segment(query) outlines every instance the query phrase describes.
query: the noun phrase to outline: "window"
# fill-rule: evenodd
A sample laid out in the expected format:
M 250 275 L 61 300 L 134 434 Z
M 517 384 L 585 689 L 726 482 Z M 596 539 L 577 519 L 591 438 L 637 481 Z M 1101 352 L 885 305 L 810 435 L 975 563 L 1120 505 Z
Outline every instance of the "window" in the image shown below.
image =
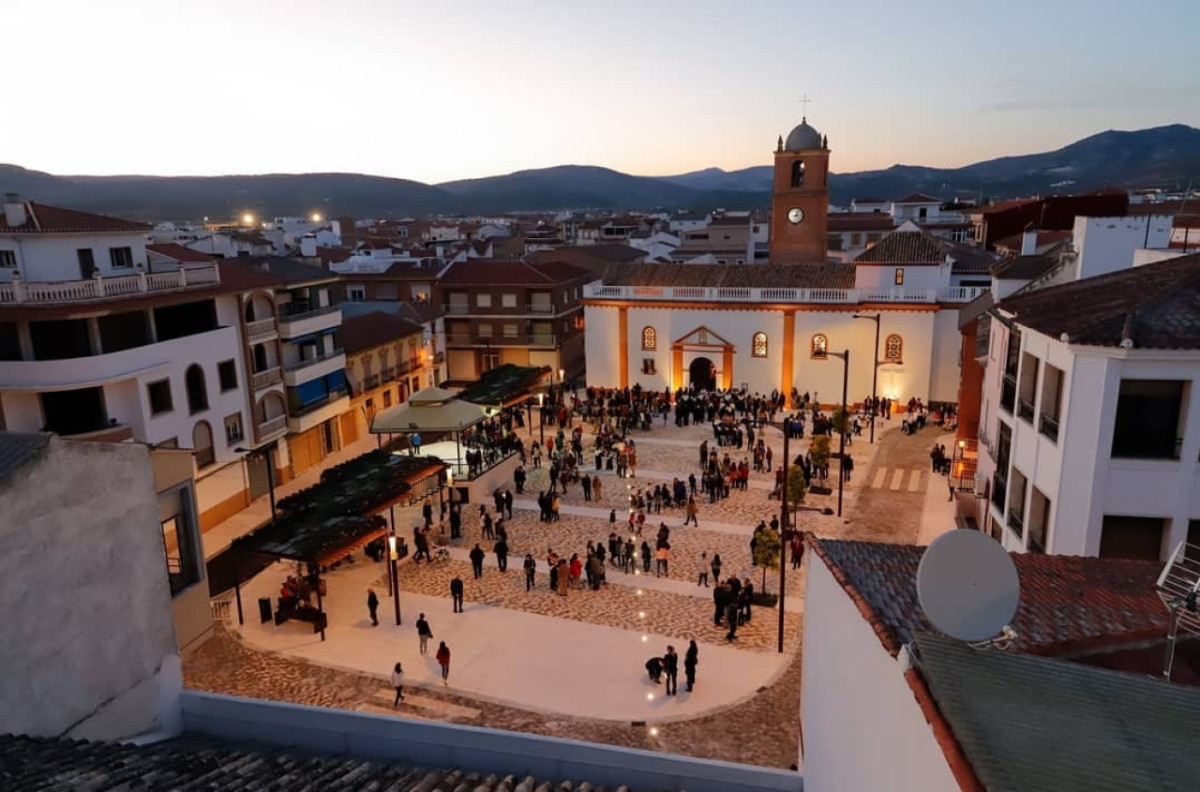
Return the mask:
M 1160 561 L 1163 536 L 1166 530 L 1167 520 L 1157 517 L 1142 517 L 1103 515 L 1102 530 L 1099 554 L 1101 558 L 1124 558 Z
M 197 467 L 201 469 L 215 463 L 215 454 L 213 446 L 213 437 L 210 425 L 205 421 L 199 421 L 193 428 L 193 449 Z
M 493 335 L 493 325 L 489 322 L 488 322 L 478 324 L 478 336 L 482 338 L 491 338 Z
M 226 417 L 224 421 L 227 445 L 231 445 L 240 442 L 244 439 L 244 435 L 242 425 L 242 414 L 239 412 Z
M 872 245 L 878 243 L 882 237 L 882 233 L 868 233 L 866 236 L 866 241 L 868 245 Z
M 499 367 L 500 363 L 500 357 L 499 353 L 493 352 L 485 353 L 481 356 L 483 371 L 489 371 Z
M 1120 386 L 1111 452 L 1113 457 L 1151 459 L 1178 459 L 1182 441 L 1178 434 L 1183 417 L 1185 382 L 1170 380 L 1144 380 L 1122 379 Z
M 128 247 L 109 248 L 110 260 L 112 268 L 129 268 L 133 266 L 132 248 Z
M 1045 553 L 1048 543 L 1048 534 L 1050 523 L 1050 500 L 1035 486 L 1032 490 L 1031 503 L 1028 524 L 1028 551 L 1034 553 Z
M 147 392 L 151 415 L 157 415 L 171 411 L 173 407 L 171 387 L 168 378 L 147 384 Z
M 655 351 L 657 348 L 657 339 L 655 327 L 650 326 L 645 326 L 642 331 L 642 336 L 641 347 L 643 351 Z
M 233 359 L 219 362 L 218 367 L 219 383 L 221 391 L 225 392 L 236 389 L 238 386 L 237 374 L 235 361 Z
M 506 293 L 501 295 L 501 306 L 505 308 L 515 308 L 517 305 L 517 298 L 516 294 Z
M 170 492 L 158 495 L 162 536 L 171 592 L 173 597 L 201 580 L 201 560 L 196 522 L 194 516 L 193 496 L 189 486 Z
M 518 335 L 518 325 L 515 323 L 504 323 L 502 326 L 502 333 L 505 338 L 516 338 Z
M 884 359 L 889 362 L 901 362 L 903 359 L 903 340 L 901 336 L 897 334 L 891 334 L 885 339 L 884 355 Z
M 1040 359 L 1028 353 L 1023 353 L 1019 379 L 1019 385 L 1017 399 L 1017 416 L 1033 425 L 1034 416 L 1034 401 L 1036 397 Z
M 803 186 L 805 178 L 805 163 L 800 160 L 793 161 L 791 177 L 791 186 L 795 188 Z
M 756 332 L 752 338 L 752 356 L 758 358 L 764 358 L 768 356 L 768 339 L 766 334 L 762 332 Z
M 353 302 L 360 302 L 365 301 L 365 286 L 361 285 L 349 285 L 347 288 L 347 300 Z
M 862 245 L 863 241 L 863 237 L 862 233 L 857 232 L 853 232 L 850 236 L 850 241 L 851 247 L 858 247 Z
M 15 251 L 9 250 L 0 250 L 0 268 L 15 269 L 17 265 L 16 262 Z
M 1027 481 L 1026 477 L 1014 466 L 1012 469 L 1009 493 L 1008 514 L 1008 526 L 1018 537 L 1022 537 L 1024 533 L 1025 517 L 1025 500 Z
M 390 387 L 383 391 L 382 400 L 383 398 L 383 406 L 385 409 L 392 406 L 392 392 Z
M 489 293 L 478 293 L 476 296 L 476 303 L 477 307 L 486 308 L 490 308 L 492 305 L 492 295 Z
M 1017 375 L 1020 357 L 1021 341 L 1021 333 L 1014 328 L 1009 331 L 1005 362 L 1005 370 L 1003 375 L 1000 406 L 1011 414 L 1014 410 L 1017 390 Z
M 811 358 L 822 359 L 827 357 L 828 339 L 824 334 L 815 334 L 811 340 Z
M 1064 371 L 1047 364 L 1044 371 L 1041 401 L 1041 413 L 1039 427 L 1039 432 L 1056 442 L 1058 437 Z
M 207 392 L 204 372 L 199 365 L 194 364 L 188 367 L 185 376 L 185 383 L 190 414 L 195 414 L 208 408 Z
M 904 284 L 904 280 L 905 272 L 904 268 L 895 268 L 894 273 L 894 285 L 900 286 Z
M 93 250 L 89 248 L 77 249 L 77 257 L 79 268 L 81 278 L 92 278 L 96 270 Z
M 652 375 L 656 374 L 656 361 L 652 358 L 644 358 L 642 365 L 642 374 Z

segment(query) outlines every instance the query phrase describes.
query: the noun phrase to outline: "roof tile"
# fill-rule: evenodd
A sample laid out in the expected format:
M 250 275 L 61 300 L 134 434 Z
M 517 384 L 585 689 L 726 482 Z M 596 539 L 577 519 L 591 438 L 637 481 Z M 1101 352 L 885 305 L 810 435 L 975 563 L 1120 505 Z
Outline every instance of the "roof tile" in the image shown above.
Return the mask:
M 126 232 L 145 232 L 151 229 L 151 225 L 117 218 L 46 205 L 32 201 L 25 202 L 26 222 L 18 226 L 9 226 L 4 216 L 0 215 L 0 232 L 21 234 L 32 233 Z

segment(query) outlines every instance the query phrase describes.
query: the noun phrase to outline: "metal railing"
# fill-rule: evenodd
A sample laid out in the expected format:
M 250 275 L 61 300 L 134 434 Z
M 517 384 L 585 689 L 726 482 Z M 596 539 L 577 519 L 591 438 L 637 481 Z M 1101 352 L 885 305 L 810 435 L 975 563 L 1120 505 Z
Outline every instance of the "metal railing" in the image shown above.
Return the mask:
M 363 377 L 362 388 L 363 391 L 372 390 L 380 385 L 380 375 L 372 374 Z
M 448 345 L 465 346 L 483 346 L 500 347 L 523 346 L 556 346 L 556 336 L 552 334 L 526 334 L 485 336 L 469 333 L 452 333 L 447 335 L 447 341 Z
M 1039 430 L 1040 433 L 1057 442 L 1059 431 L 1059 423 L 1057 418 L 1043 413 L 1040 417 Z
M 0 283 L 0 304 L 49 304 L 93 301 L 144 293 L 157 293 L 209 286 L 221 282 L 216 264 L 156 273 L 136 272 L 128 275 L 102 276 L 98 270 L 92 278 L 64 281 L 28 281 L 18 278 L 6 283 Z
M 868 289 L 747 287 L 709 287 L 611 286 L 595 283 L 584 285 L 583 297 L 594 299 L 764 302 L 827 303 L 853 304 L 865 302 L 912 303 L 968 303 L 986 291 L 989 287 L 950 287 L 937 289 L 881 288 Z
M 1032 423 L 1034 414 L 1034 403 L 1021 397 L 1017 402 L 1017 413 L 1018 417 Z
M 526 312 L 532 314 L 552 315 L 556 312 L 554 304 L 530 304 L 526 306 Z
M 326 353 L 309 358 L 299 360 L 287 366 L 286 371 L 291 372 L 299 370 L 336 357 L 344 354 L 343 350 L 339 348 L 332 351 L 333 352 Z
M 279 367 L 277 366 L 258 372 L 254 372 L 251 376 L 251 383 L 254 390 L 261 390 L 277 384 L 282 381 L 282 373 Z
M 1014 409 L 1017 391 L 1015 375 L 1005 374 L 1002 382 L 1000 406 L 1011 414 Z
M 257 434 L 260 441 L 269 436 L 285 431 L 287 427 L 287 415 L 281 415 L 262 422 L 257 425 Z
M 340 310 L 340 304 L 335 303 L 327 306 L 313 308 L 307 303 L 286 303 L 280 307 L 280 321 L 293 322 L 321 315 L 335 312 Z
M 992 504 L 1002 511 L 1005 507 L 1007 491 L 1007 481 L 1006 477 L 997 472 L 993 477 L 992 488 Z
M 274 317 L 269 318 L 247 322 L 246 327 L 246 332 L 247 338 L 251 343 L 266 339 L 275 335 L 277 331 Z

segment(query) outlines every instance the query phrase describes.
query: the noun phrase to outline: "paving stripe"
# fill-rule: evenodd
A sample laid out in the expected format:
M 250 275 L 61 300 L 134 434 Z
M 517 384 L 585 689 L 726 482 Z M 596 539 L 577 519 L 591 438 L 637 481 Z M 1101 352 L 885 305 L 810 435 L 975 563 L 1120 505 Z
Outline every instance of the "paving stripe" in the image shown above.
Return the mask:
M 882 488 L 887 472 L 887 467 L 880 467 L 877 471 L 871 486 L 875 489 Z
M 400 706 L 417 708 L 425 711 L 439 713 L 449 718 L 476 719 L 481 715 L 481 710 L 463 706 L 408 692 Z M 373 700 L 390 707 L 395 698 L 394 689 L 388 688 L 378 692 Z
M 918 470 L 913 470 L 910 476 L 908 490 L 910 492 L 917 492 L 921 490 L 922 478 L 922 471 Z
M 700 511 L 699 516 L 700 530 L 704 530 L 749 536 L 753 534 L 754 526 L 733 524 L 708 520 L 705 520 L 703 507 L 707 500 L 706 495 L 704 502 L 700 502 Z M 607 523 L 609 515 L 609 509 L 560 504 L 560 514 L 592 518 Z M 696 527 L 690 525 L 684 528 L 677 525 L 685 516 L 683 510 L 677 509 L 669 514 L 665 512 L 657 515 L 647 514 L 647 527 L 656 522 L 665 522 L 670 526 L 677 527 L 681 530 L 692 530 Z M 530 511 L 540 511 L 535 501 L 516 499 L 513 504 L 515 509 Z M 628 513 L 626 509 L 617 508 L 619 521 Z
M 901 489 L 905 470 L 901 469 L 896 469 L 893 474 L 889 488 L 895 492 Z

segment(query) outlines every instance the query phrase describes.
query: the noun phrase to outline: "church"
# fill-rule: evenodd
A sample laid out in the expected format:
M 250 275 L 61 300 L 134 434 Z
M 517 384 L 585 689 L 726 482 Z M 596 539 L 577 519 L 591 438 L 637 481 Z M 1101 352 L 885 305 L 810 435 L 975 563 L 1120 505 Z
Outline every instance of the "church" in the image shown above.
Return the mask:
M 989 260 L 970 248 L 935 237 L 912 223 L 904 224 L 847 263 L 828 260 L 828 181 L 830 153 L 828 140 L 804 120 L 776 145 L 768 263 L 741 265 L 677 264 L 614 264 L 584 290 L 587 383 L 602 387 L 682 388 L 746 388 L 753 392 L 809 392 L 826 405 L 840 401 L 844 375 L 851 403 L 871 395 L 874 377 L 877 395 L 903 403 L 914 397 L 927 402 L 957 402 L 960 345 L 958 310 L 987 289 L 973 284 L 986 277 Z

